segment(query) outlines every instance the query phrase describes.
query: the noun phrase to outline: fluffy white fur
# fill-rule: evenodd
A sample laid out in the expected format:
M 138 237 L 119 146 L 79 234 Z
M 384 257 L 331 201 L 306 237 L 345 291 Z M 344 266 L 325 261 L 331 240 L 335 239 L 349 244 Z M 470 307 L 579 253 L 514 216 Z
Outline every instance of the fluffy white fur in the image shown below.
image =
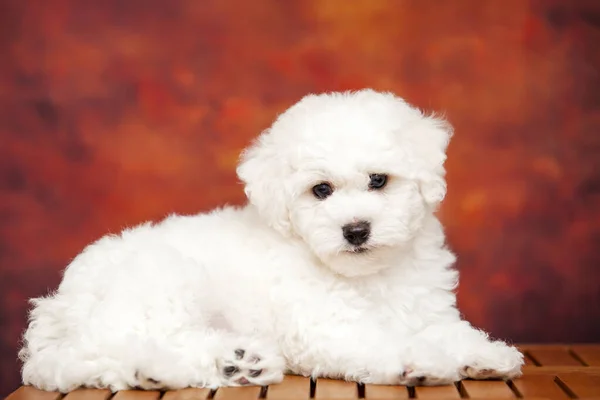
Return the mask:
M 338 378 L 374 384 L 445 384 L 465 378 L 512 378 L 518 376 L 524 359 L 515 348 L 489 338 L 460 317 L 454 294 L 458 276 L 452 266 L 456 258 L 445 245 L 444 232 L 434 212 L 446 193 L 443 163 L 452 128 L 440 118 L 424 114 L 392 94 L 363 90 L 358 92 L 309 95 L 286 111 L 244 153 L 237 171 L 250 202 L 243 208 L 230 207 L 194 216 L 172 216 L 157 224 L 148 223 L 103 238 L 85 248 L 67 268 L 57 292 L 35 300 L 21 353 L 23 382 L 43 389 L 68 391 L 80 386 L 120 389 L 133 387 L 154 388 L 210 387 L 277 383 L 285 373 Z M 342 226 L 357 221 L 371 222 L 371 236 L 360 252 L 343 238 Z M 334 186 L 333 194 L 322 201 L 313 196 L 312 187 L 324 181 Z M 382 190 L 369 190 L 369 174 L 388 174 L 390 180 Z

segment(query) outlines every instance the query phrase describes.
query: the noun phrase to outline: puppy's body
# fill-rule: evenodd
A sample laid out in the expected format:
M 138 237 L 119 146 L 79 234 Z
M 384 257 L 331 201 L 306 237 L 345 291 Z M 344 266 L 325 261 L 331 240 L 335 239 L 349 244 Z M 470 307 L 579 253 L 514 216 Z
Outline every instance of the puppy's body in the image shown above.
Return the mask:
M 491 340 L 460 319 L 455 303 L 456 271 L 451 268 L 455 257 L 445 247 L 443 229 L 433 213 L 445 192 L 442 164 L 449 134 L 439 120 L 428 118 L 391 95 L 364 91 L 356 93 L 309 96 L 289 110 L 245 154 L 238 171 L 251 203 L 244 208 L 227 208 L 192 217 L 173 216 L 155 225 L 147 224 L 104 238 L 86 248 L 68 267 L 58 291 L 53 296 L 36 300 L 22 351 L 24 382 L 45 389 L 67 391 L 79 386 L 108 387 L 115 390 L 138 386 L 146 388 L 179 388 L 189 386 L 263 385 L 280 381 L 284 371 L 305 375 L 337 377 L 369 383 L 402 384 L 445 384 L 465 377 L 512 377 L 518 375 L 523 357 L 513 348 Z M 359 221 L 368 225 L 368 239 L 353 245 L 342 228 Z M 389 174 L 389 180 L 381 190 L 372 188 L 368 178 L 374 174 Z M 316 198 L 312 188 L 325 181 L 332 191 L 324 198 Z

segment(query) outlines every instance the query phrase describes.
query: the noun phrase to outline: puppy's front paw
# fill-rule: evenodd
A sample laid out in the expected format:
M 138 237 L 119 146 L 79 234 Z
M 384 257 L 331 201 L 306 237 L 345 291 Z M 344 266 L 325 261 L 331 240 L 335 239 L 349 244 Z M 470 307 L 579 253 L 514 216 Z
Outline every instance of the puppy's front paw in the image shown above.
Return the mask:
M 462 377 L 481 380 L 486 379 L 512 379 L 521 375 L 521 368 L 524 363 L 523 355 L 513 346 L 509 346 L 501 342 L 493 342 L 479 352 L 459 371 Z
M 283 380 L 284 362 L 283 358 L 277 354 L 271 349 L 261 348 L 253 343 L 249 345 L 240 345 L 236 347 L 218 361 L 218 367 L 222 382 L 222 386 L 242 386 L 253 385 L 264 386 L 281 382 Z
M 135 378 L 137 383 L 136 387 L 145 390 L 160 390 L 166 388 L 165 384 L 159 380 L 151 376 L 147 376 L 143 371 L 137 370 L 135 374 Z
M 434 368 L 430 369 L 426 369 L 415 367 L 407 367 L 400 377 L 400 384 L 407 386 L 435 386 L 448 385 L 460 380 L 460 375 L 454 371 Z
M 504 374 L 500 372 L 493 369 L 481 368 L 477 366 L 466 366 L 461 369 L 460 373 L 463 378 L 467 378 L 479 380 L 498 379 L 503 378 Z
M 457 362 L 456 358 L 447 353 L 444 349 L 426 342 L 414 343 L 410 348 L 410 352 L 406 354 L 404 362 L 404 372 L 400 379 L 400 383 L 407 386 L 433 386 L 448 385 L 460 380 L 461 378 L 458 372 L 459 363 Z

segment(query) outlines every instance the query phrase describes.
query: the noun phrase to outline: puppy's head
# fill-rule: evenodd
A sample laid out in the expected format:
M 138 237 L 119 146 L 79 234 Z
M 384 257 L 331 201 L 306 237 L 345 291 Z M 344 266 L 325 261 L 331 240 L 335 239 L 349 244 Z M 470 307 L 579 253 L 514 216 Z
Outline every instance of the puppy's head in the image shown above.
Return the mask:
M 444 162 L 446 149 L 451 135 L 451 128 L 444 120 L 423 113 L 392 94 L 363 90 L 358 92 L 333 93 L 307 96 L 286 111 L 243 153 L 237 174 L 244 183 L 247 196 L 265 221 L 282 234 L 301 238 L 323 262 L 338 273 L 348 276 L 371 274 L 385 268 L 387 257 L 409 243 L 423 227 L 424 217 L 435 210 L 446 194 Z

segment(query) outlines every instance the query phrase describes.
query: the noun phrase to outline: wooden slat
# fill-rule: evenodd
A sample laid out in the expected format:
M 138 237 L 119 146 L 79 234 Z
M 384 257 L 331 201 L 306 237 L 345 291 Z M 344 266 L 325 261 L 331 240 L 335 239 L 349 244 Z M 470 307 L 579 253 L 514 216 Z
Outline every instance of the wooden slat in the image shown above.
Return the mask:
M 570 397 L 556 384 L 554 374 L 550 375 L 526 375 L 513 381 L 513 384 L 524 398 L 534 397 L 545 397 L 551 399 L 566 399 Z
M 272 400 L 298 400 L 309 399 L 310 395 L 310 379 L 305 377 L 297 376 L 286 376 L 283 382 L 279 384 L 269 386 L 267 394 L 267 399 Z
M 562 373 L 569 372 L 583 372 L 585 373 L 600 372 L 600 367 L 588 367 L 581 365 L 583 366 L 558 366 L 536 367 L 523 367 L 523 375 L 545 375 Z
M 22 386 L 14 392 L 7 397 L 6 400 L 56 400 L 61 398 L 62 396 L 59 392 L 52 392 L 42 391 L 37 389 L 30 386 Z
M 567 346 L 528 346 L 526 348 L 528 354 L 532 357 L 542 366 L 581 366 L 582 364 L 571 355 Z
M 404 386 L 396 386 L 378 385 L 374 385 L 367 384 L 365 387 L 365 398 L 371 400 L 405 399 L 409 399 L 408 389 Z
M 65 400 L 105 400 L 109 399 L 112 395 L 111 391 L 107 389 L 78 389 L 66 395 Z
M 600 374 L 590 373 L 564 373 L 557 376 L 559 380 L 579 398 L 584 398 L 589 397 L 600 396 Z
M 129 390 L 121 391 L 116 393 L 112 400 L 158 400 L 160 397 L 160 392 L 158 391 Z
M 416 397 L 420 399 L 460 399 L 460 393 L 454 384 L 449 385 L 430 387 L 415 387 Z
M 529 364 L 523 368 L 524 376 L 513 381 L 512 389 L 503 381 L 480 381 L 466 380 L 461 382 L 463 396 L 482 399 L 498 399 L 515 398 L 518 392 L 524 399 L 543 398 L 549 399 L 586 398 L 600 398 L 600 345 L 577 344 L 579 345 L 524 345 L 519 348 L 527 351 L 540 366 Z M 57 392 L 45 392 L 26 386 L 18 389 L 7 397 L 8 400 L 205 400 L 210 396 L 211 391 L 207 389 L 188 389 L 166 392 L 162 399 L 159 391 L 128 390 L 119 392 L 112 399 L 110 391 L 93 389 L 78 389 L 64 396 Z M 454 386 L 432 387 L 417 387 L 410 391 L 405 386 L 364 385 L 364 389 L 366 400 L 403 399 L 409 398 L 409 393 L 414 393 L 418 399 L 426 399 L 430 398 L 445 399 L 459 398 L 460 394 Z M 276 400 L 308 399 L 310 395 L 310 379 L 302 377 L 287 376 L 282 384 L 273 385 L 268 388 L 267 399 Z M 316 386 L 316 399 L 356 400 L 359 396 L 356 383 L 337 380 L 319 379 Z M 240 399 L 257 399 L 263 392 L 259 386 L 245 388 L 222 388 L 215 392 L 215 400 Z
M 525 366 L 535 366 L 535 364 L 531 359 L 528 354 L 527 347 L 518 346 L 519 351 L 524 354 L 524 360 Z
M 317 379 L 315 399 L 350 399 L 354 400 L 358 398 L 358 393 L 357 384 L 354 382 L 348 382 L 340 380 L 326 379 Z
M 600 366 L 600 345 L 575 345 L 571 346 L 571 350 L 587 365 L 596 367 Z
M 466 380 L 462 381 L 462 386 L 470 398 L 495 398 L 499 399 L 512 398 L 516 397 L 515 393 L 510 388 L 505 381 L 487 381 Z
M 172 391 L 167 392 L 163 395 L 162 400 L 194 400 L 207 399 L 210 393 L 210 389 L 190 388 L 180 390 Z
M 219 388 L 215 394 L 214 399 L 221 400 L 249 400 L 258 399 L 261 391 L 261 387 L 257 386 L 250 386 L 248 387 L 227 387 Z

